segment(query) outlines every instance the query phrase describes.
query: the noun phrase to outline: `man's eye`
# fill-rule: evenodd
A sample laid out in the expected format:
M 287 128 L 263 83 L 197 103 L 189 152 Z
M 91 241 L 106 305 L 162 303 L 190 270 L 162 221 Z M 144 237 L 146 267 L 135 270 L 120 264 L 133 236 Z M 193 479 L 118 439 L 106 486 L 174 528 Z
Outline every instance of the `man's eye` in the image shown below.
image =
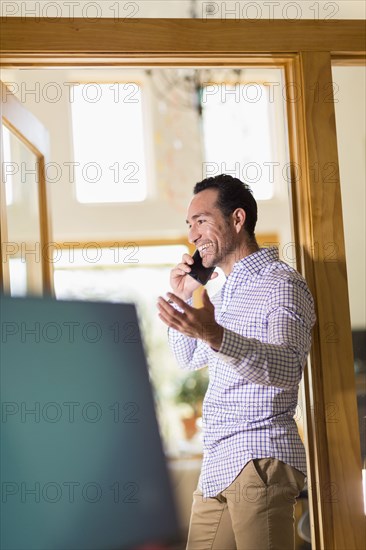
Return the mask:
M 207 220 L 201 219 L 199 221 L 198 219 L 198 224 L 201 224 L 205 222 Z

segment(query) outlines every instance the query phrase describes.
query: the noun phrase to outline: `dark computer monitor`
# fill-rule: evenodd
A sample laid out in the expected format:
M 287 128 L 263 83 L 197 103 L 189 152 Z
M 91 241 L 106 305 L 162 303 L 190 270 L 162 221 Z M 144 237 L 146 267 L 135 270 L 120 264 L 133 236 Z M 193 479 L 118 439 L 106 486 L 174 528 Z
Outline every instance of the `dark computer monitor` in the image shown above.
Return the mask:
M 178 529 L 173 499 L 155 413 L 153 395 L 134 305 L 27 298 L 1 297 L 1 487 L 2 491 L 1 548 L 7 550 L 80 550 L 128 549 L 147 541 L 164 541 L 175 537 Z

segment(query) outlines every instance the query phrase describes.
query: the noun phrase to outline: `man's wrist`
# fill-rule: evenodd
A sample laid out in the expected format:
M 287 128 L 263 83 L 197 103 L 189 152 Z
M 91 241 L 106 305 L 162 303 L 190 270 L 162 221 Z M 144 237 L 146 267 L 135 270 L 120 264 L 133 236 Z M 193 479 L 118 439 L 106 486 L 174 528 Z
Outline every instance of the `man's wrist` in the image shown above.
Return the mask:
M 218 352 L 220 348 L 223 340 L 224 332 L 224 328 L 216 322 L 215 325 L 207 331 L 207 335 L 205 339 L 206 343 L 208 343 L 213 350 Z

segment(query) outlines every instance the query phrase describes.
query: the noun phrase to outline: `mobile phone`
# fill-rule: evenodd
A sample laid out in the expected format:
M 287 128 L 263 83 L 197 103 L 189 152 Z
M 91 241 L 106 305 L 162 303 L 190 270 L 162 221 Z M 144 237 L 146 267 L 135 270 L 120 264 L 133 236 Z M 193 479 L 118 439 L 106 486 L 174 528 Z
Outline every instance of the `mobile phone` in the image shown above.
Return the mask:
M 196 280 L 203 285 L 206 285 L 215 269 L 215 266 L 208 268 L 204 267 L 202 263 L 202 259 L 198 250 L 192 256 L 194 262 L 191 266 L 191 270 L 188 274 Z

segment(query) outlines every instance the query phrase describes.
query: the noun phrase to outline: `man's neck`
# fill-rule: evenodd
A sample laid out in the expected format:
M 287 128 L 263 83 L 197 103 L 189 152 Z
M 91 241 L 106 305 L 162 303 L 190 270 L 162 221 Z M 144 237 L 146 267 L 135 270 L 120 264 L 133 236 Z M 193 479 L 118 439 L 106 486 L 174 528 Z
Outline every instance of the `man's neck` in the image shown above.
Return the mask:
M 232 270 L 235 264 L 240 260 L 256 252 L 260 249 L 254 237 L 253 239 L 249 240 L 245 240 L 230 256 L 229 261 L 226 265 L 222 267 L 226 277 L 228 277 Z

